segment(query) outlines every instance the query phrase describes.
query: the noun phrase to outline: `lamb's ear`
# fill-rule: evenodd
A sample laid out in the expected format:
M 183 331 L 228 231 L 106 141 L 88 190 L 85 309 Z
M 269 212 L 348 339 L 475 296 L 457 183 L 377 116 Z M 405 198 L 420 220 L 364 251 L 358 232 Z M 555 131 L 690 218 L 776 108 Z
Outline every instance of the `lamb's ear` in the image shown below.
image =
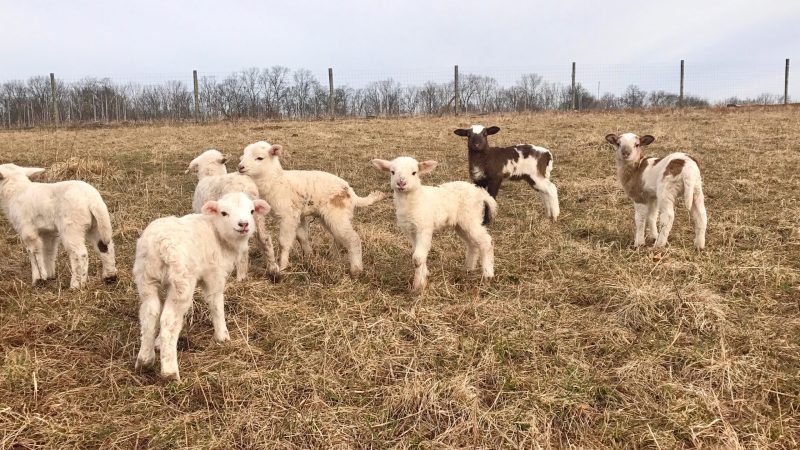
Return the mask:
M 655 141 L 655 137 L 651 135 L 645 135 L 640 138 L 640 145 L 642 146 L 646 146 L 650 144 Z
M 24 167 L 26 168 L 22 168 L 23 171 L 27 178 L 34 178 L 43 173 L 47 169 L 41 168 L 30 168 Z
M 205 203 L 201 209 L 201 213 L 205 215 L 219 215 L 220 211 L 218 202 L 213 200 Z
M 273 144 L 269 151 L 269 153 L 273 156 L 282 156 L 282 151 L 283 147 L 281 145 L 277 144 Z
M 387 172 L 390 171 L 391 162 L 386 160 L 378 159 L 375 159 L 371 160 L 372 165 L 377 169 L 381 171 Z
M 618 135 L 614 134 L 607 134 L 605 138 L 607 142 L 615 146 L 619 146 L 619 139 Z
M 427 160 L 429 161 L 424 161 L 419 163 L 419 170 L 420 174 L 426 174 L 431 172 L 437 167 L 438 163 L 437 161 L 433 160 Z
M 187 174 L 191 172 L 195 172 L 195 174 L 198 170 L 198 158 L 195 158 L 195 159 L 191 161 L 187 169 L 184 173 Z
M 265 215 L 269 213 L 271 209 L 270 205 L 264 200 L 262 199 L 257 199 L 253 201 L 254 205 L 255 213 L 258 214 Z
M 225 165 L 228 160 L 230 157 L 230 155 L 226 154 L 227 155 L 223 155 L 223 156 L 219 162 L 221 163 L 219 164 Z
M 462 137 L 468 137 L 470 133 L 470 130 L 466 129 L 457 129 L 455 130 L 454 131 L 454 135 L 455 134 Z
M 490 126 L 492 127 L 486 128 L 486 134 L 489 135 L 493 135 L 499 132 L 500 130 L 500 128 L 496 126 Z

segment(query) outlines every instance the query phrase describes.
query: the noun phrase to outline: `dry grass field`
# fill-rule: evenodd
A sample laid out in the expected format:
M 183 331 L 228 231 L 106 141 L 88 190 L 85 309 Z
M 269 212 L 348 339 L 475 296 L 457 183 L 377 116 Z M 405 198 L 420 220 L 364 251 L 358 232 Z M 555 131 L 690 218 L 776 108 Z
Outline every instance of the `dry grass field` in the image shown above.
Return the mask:
M 646 112 L 515 114 L 469 117 L 159 125 L 0 132 L 0 161 L 48 167 L 47 181 L 80 178 L 97 186 L 111 209 L 121 278 L 115 287 L 101 284 L 92 254 L 89 288 L 71 293 L 66 255 L 58 257 L 59 279 L 41 288 L 30 287 L 30 267 L 23 246 L 5 219 L 0 220 L 0 448 L 549 448 L 553 447 L 718 448 L 797 448 L 800 439 L 800 107 Z M 136 372 L 133 367 L 138 345 L 138 299 L 130 273 L 137 235 L 153 218 L 189 212 L 195 177 L 183 173 L 191 158 L 212 146 L 238 156 L 246 144 L 261 139 L 285 145 L 284 167 L 323 169 L 345 178 L 361 196 L 376 188 L 388 192 L 388 178 L 371 167 L 369 159 L 404 154 L 440 161 L 428 184 L 467 178 L 466 143 L 451 130 L 476 122 L 502 127 L 493 144 L 533 143 L 551 148 L 555 158 L 553 180 L 560 189 L 562 216 L 556 225 L 543 220 L 541 201 L 524 183 L 506 183 L 499 194 L 499 219 L 489 227 L 496 244 L 496 279 L 489 284 L 463 271 L 464 248 L 453 231 L 437 235 L 429 260 L 430 286 L 420 297 L 407 293 L 413 273 L 410 247 L 396 227 L 391 199 L 357 211 L 355 224 L 364 241 L 365 275 L 356 281 L 346 275 L 344 259 L 318 224 L 312 225 L 314 256 L 305 260 L 296 252 L 284 280 L 276 284 L 264 277 L 264 258 L 254 247 L 250 280 L 227 285 L 226 317 L 232 340 L 222 346 L 214 343 L 206 306 L 199 301 L 188 316 L 178 356 L 183 383 L 163 382 L 155 371 Z M 679 204 L 669 246 L 664 252 L 633 248 L 633 208 L 616 181 L 612 148 L 604 142 L 605 133 L 627 131 L 654 134 L 658 140 L 645 153 L 659 155 L 685 150 L 697 158 L 704 174 L 709 220 L 707 251 L 695 252 L 688 212 Z

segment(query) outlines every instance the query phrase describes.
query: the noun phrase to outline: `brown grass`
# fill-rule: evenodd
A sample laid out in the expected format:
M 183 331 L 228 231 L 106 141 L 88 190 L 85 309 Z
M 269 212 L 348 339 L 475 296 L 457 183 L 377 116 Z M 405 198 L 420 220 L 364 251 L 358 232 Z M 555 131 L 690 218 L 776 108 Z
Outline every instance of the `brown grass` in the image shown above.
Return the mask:
M 48 180 L 78 177 L 98 187 L 112 211 L 121 277 L 117 287 L 104 287 L 96 275 L 86 291 L 69 293 L 66 257 L 59 257 L 59 280 L 37 290 L 30 286 L 29 264 L 22 246 L 6 221 L 0 221 L 0 252 L 4 257 L 0 293 L 0 448 L 33 448 L 206 448 L 415 447 L 420 448 L 643 447 L 790 448 L 800 446 L 800 178 L 800 108 L 667 112 L 508 115 L 321 122 L 237 123 L 0 132 L 0 160 L 52 168 Z M 344 258 L 331 253 L 329 238 L 317 224 L 312 227 L 315 255 L 306 261 L 294 253 L 290 271 L 278 285 L 263 278 L 264 257 L 255 255 L 249 281 L 229 284 L 225 297 L 231 343 L 215 345 L 205 305 L 199 304 L 188 317 L 179 357 L 184 384 L 164 383 L 154 372 L 136 373 L 132 368 L 138 345 L 137 296 L 129 274 L 138 233 L 155 217 L 189 212 L 195 179 L 182 173 L 193 156 L 210 146 L 236 155 L 251 141 L 263 139 L 285 145 L 285 167 L 325 169 L 346 178 L 361 196 L 376 188 L 388 190 L 386 177 L 370 167 L 369 159 L 407 154 L 441 162 L 429 183 L 466 178 L 466 144 L 451 131 L 474 122 L 502 126 L 496 144 L 528 142 L 552 148 L 556 160 L 553 178 L 561 193 L 562 217 L 557 225 L 543 220 L 541 202 L 524 183 L 508 183 L 501 189 L 499 218 L 490 230 L 496 242 L 496 280 L 489 285 L 461 269 L 465 250 L 453 233 L 443 233 L 434 240 L 429 290 L 417 298 L 407 293 L 413 271 L 409 246 L 396 227 L 390 199 L 356 213 L 356 226 L 364 241 L 366 275 L 355 282 L 346 275 Z M 633 250 L 633 208 L 616 182 L 611 150 L 602 136 L 623 130 L 656 135 L 650 154 L 687 150 L 699 161 L 704 173 L 709 217 L 707 252 L 694 252 L 688 213 L 680 207 L 668 251 Z

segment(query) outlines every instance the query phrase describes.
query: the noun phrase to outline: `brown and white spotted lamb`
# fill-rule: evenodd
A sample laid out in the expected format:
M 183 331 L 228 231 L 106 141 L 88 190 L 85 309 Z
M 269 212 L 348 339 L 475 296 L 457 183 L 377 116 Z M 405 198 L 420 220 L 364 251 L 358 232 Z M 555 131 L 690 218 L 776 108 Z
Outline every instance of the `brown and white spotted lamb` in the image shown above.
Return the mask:
M 481 125 L 474 125 L 468 129 L 455 129 L 454 134 L 468 138 L 468 156 L 470 177 L 477 186 L 485 188 L 492 197 L 496 198 L 501 184 L 506 179 L 526 181 L 539 195 L 543 202 L 546 216 L 556 222 L 560 211 L 557 187 L 549 180 L 553 164 L 553 158 L 551 152 L 546 148 L 525 144 L 519 144 L 509 147 L 490 147 L 488 141 L 488 135 L 493 135 L 500 131 L 500 127 L 494 126 L 486 128 Z
M 650 237 L 655 239 L 655 247 L 665 247 L 674 221 L 674 203 L 682 194 L 686 208 L 690 210 L 695 232 L 694 246 L 699 250 L 704 249 L 707 220 L 700 169 L 695 160 L 685 153 L 672 153 L 663 158 L 643 157 L 642 148 L 654 142 L 655 138 L 649 135 L 640 137 L 632 133 L 619 134 L 608 134 L 605 139 L 616 147 L 616 161 L 618 177 L 627 195 L 634 201 L 636 230 L 634 245 L 638 247 L 645 244 L 645 224 L 649 227 Z M 656 223 L 658 216 L 661 229 L 657 229 Z

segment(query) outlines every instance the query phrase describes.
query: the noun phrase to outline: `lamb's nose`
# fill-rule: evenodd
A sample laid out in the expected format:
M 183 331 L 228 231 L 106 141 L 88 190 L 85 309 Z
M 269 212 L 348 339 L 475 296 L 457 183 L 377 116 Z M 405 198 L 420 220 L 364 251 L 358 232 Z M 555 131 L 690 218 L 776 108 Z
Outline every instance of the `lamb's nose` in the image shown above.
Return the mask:
M 244 171 L 245 167 L 244 166 L 240 164 L 239 166 L 238 164 L 238 171 L 240 172 Z
M 404 187 L 406 185 L 406 181 L 402 180 L 399 180 L 397 184 L 398 184 L 399 187 Z
M 247 229 L 249 226 L 249 222 L 245 221 L 240 221 L 238 224 L 241 229 Z

